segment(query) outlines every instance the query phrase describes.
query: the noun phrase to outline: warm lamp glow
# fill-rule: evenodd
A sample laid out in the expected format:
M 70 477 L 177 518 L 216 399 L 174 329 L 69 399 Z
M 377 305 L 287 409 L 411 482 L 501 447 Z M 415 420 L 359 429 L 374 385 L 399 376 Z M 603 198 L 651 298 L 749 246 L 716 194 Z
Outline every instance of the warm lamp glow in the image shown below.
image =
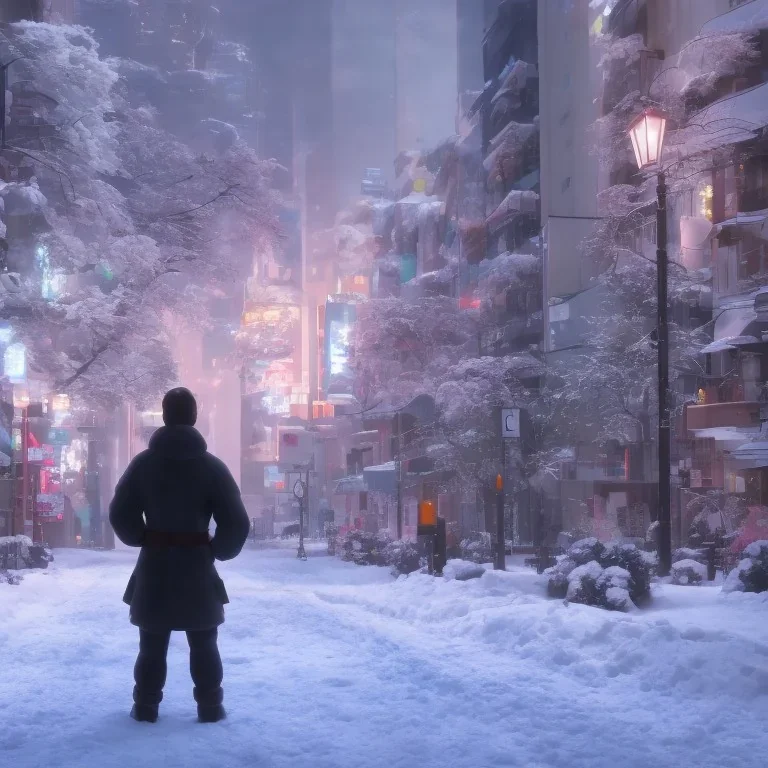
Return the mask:
M 661 160 L 666 129 L 666 118 L 662 113 L 652 110 L 646 110 L 630 125 L 629 133 L 638 167 L 641 170 L 650 166 L 657 165 Z

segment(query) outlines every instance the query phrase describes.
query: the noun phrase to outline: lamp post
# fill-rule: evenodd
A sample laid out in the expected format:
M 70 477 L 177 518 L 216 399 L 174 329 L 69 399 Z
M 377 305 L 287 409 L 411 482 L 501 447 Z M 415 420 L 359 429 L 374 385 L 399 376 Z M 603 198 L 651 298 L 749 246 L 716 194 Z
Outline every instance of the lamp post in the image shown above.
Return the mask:
M 307 557 L 304 544 L 304 512 L 306 491 L 307 487 L 301 479 L 297 479 L 293 489 L 294 497 L 299 501 L 300 511 L 299 534 L 299 546 L 297 552 L 297 556 L 301 561 L 306 561 Z
M 657 110 L 646 110 L 631 123 L 629 133 L 639 170 L 657 167 L 657 319 L 658 391 L 659 406 L 658 423 L 658 509 L 659 539 L 659 571 L 662 576 L 668 575 L 671 568 L 671 519 L 670 508 L 671 486 L 670 480 L 671 462 L 671 422 L 669 398 L 668 280 L 667 225 L 667 189 L 664 171 L 660 167 L 666 128 L 666 116 Z

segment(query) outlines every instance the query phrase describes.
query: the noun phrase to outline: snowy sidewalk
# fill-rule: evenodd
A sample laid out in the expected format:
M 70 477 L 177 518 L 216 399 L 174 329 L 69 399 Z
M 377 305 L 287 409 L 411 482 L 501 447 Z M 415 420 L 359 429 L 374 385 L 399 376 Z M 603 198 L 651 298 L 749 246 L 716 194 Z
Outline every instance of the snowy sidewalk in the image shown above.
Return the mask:
M 486 574 L 481 581 L 458 583 L 417 576 L 393 582 L 385 569 L 355 567 L 318 554 L 301 564 L 290 550 L 248 550 L 236 561 L 221 567 L 232 600 L 221 636 L 228 721 L 208 726 L 196 724 L 183 634 L 174 636 L 169 657 L 169 678 L 159 723 L 152 727 L 128 719 L 137 636 L 120 599 L 136 553 L 60 551 L 50 571 L 28 575 L 20 587 L 0 585 L 0 756 L 15 768 L 87 766 L 189 768 L 262 766 L 272 768 L 453 768 L 642 768 L 757 768 L 765 764 L 768 747 L 768 600 L 761 596 L 723 595 L 715 588 L 662 588 L 649 611 L 621 615 L 544 600 L 535 573 Z

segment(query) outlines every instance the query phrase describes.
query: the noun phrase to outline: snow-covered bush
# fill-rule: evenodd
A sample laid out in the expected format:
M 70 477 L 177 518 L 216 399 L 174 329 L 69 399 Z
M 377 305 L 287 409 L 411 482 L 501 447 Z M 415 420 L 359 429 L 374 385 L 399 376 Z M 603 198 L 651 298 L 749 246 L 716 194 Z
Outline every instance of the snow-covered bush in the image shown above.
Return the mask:
M 702 550 L 688 547 L 682 547 L 677 549 L 673 553 L 672 562 L 676 563 L 687 560 L 692 560 L 702 564 L 706 564 L 706 555 Z
M 467 581 L 474 579 L 481 578 L 485 572 L 485 569 L 477 563 L 459 559 L 453 559 L 448 561 L 443 570 L 443 576 L 445 580 Z
M 399 540 L 395 540 L 388 543 L 385 548 L 384 553 L 386 562 L 391 568 L 393 575 L 397 576 L 405 574 L 409 574 L 419 570 L 421 563 L 421 559 L 419 547 L 414 542 Z
M 23 578 L 20 574 L 0 569 L 0 584 L 4 583 L 9 585 L 16 586 L 20 584 Z
M 342 560 L 360 565 L 370 565 L 383 566 L 387 565 L 386 551 L 392 540 L 387 533 L 383 532 L 374 533 L 360 530 L 354 530 L 347 533 L 341 542 Z
M 614 566 L 622 569 L 629 573 L 628 589 L 631 598 L 636 605 L 646 601 L 650 595 L 650 587 L 656 563 L 655 557 L 644 552 L 633 544 L 620 543 L 608 544 L 600 564 L 604 567 L 609 568 Z
M 478 564 L 492 562 L 494 561 L 494 554 L 490 538 L 489 536 L 484 536 L 479 539 L 465 539 L 461 541 L 460 546 L 462 559 L 468 561 Z
M 763 592 L 768 591 L 768 540 L 754 541 L 743 550 L 743 558 L 735 569 L 729 573 L 723 588 L 727 592 Z
M 653 559 L 633 544 L 616 543 L 605 545 L 595 538 L 588 538 L 574 543 L 556 565 L 545 572 L 548 577 L 547 591 L 550 597 L 564 599 L 614 610 L 626 610 L 630 607 L 625 601 L 625 596 L 620 590 L 626 591 L 626 599 L 635 604 L 640 604 L 649 598 L 653 564 Z
M 43 545 L 35 543 L 27 536 L 20 535 L 9 537 L 0 537 L 0 567 L 8 571 L 15 569 L 46 569 L 49 563 L 54 559 L 50 550 Z
M 673 563 L 671 571 L 671 580 L 673 584 L 680 585 L 698 585 L 707 579 L 707 567 L 698 561 L 691 559 L 682 559 Z
M 605 569 L 598 562 L 593 560 L 572 570 L 567 578 L 568 586 L 566 597 L 568 601 L 606 609 L 626 612 L 634 607 L 629 591 L 630 573 L 624 569 L 617 566 L 611 566 Z

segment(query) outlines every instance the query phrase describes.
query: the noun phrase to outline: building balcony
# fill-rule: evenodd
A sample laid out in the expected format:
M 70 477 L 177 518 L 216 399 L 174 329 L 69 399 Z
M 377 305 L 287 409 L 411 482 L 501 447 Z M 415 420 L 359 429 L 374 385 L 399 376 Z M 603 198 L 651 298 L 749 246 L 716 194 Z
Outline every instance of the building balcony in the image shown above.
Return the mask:
M 729 427 L 758 427 L 761 422 L 761 404 L 757 402 L 741 401 L 743 402 L 725 402 L 697 405 L 688 405 L 685 410 L 684 419 L 684 427 L 687 432 L 699 430 Z

